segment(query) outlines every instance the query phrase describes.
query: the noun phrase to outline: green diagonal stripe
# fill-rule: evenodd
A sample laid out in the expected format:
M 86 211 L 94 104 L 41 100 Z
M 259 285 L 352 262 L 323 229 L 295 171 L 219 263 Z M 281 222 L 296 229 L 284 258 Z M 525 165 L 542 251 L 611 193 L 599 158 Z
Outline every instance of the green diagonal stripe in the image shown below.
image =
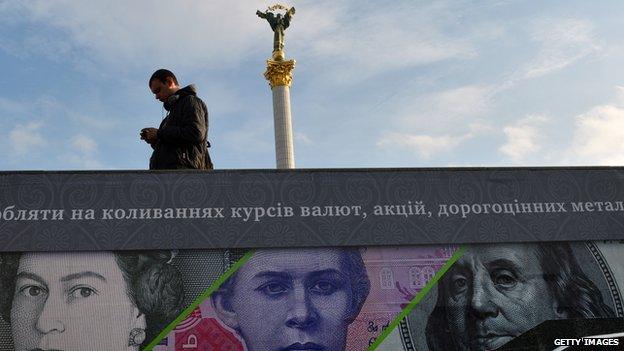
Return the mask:
M 249 251 L 242 257 L 223 274 L 207 289 L 188 307 L 173 321 L 144 348 L 143 351 L 151 351 L 161 341 L 180 323 L 184 320 L 205 300 L 215 291 L 236 271 L 252 257 L 254 251 Z
M 465 252 L 466 248 L 462 246 L 451 257 L 434 276 L 402 311 L 377 338 L 373 344 L 369 346 L 368 351 L 372 351 L 381 345 L 381 344 L 399 324 L 426 295 L 433 286 L 435 286 L 442 277 L 450 268 Z

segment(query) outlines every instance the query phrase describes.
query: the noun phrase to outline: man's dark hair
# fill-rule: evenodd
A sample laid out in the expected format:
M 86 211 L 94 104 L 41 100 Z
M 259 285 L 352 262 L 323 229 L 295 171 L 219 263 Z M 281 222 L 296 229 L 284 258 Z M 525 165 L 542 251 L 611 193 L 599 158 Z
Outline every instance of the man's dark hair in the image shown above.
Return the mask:
M 177 85 L 179 85 L 178 81 L 174 73 L 166 69 L 159 69 L 153 73 L 148 82 L 148 86 L 150 86 L 153 80 L 158 80 L 164 84 L 166 84 L 166 80 L 168 77 L 172 78 L 173 82 Z
M 568 243 L 541 243 L 535 246 L 535 251 L 547 285 L 559 305 L 559 312 L 566 315 L 566 318 L 600 318 L 612 317 L 616 316 L 611 308 L 605 304 L 600 290 L 583 271 L 577 261 Z M 448 273 L 438 284 L 438 293 L 436 305 L 427 322 L 426 331 L 428 348 L 432 351 L 437 351 L 457 349 L 450 329 L 446 307 L 447 293 L 445 287 L 446 280 L 450 279 Z

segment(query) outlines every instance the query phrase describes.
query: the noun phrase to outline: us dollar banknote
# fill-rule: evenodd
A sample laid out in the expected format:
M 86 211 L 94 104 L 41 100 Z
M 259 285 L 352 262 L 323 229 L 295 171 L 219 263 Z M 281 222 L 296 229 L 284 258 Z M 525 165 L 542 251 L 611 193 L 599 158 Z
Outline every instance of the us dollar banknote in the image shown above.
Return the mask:
M 579 242 L 575 243 L 537 243 L 482 245 L 468 246 L 464 254 L 441 279 L 436 286 L 410 313 L 381 345 L 377 350 L 431 350 L 490 350 L 502 347 L 543 322 L 554 320 L 561 322 L 583 319 L 598 321 L 602 318 L 612 324 L 612 317 L 623 317 L 622 295 L 624 283 L 624 244 L 620 242 Z

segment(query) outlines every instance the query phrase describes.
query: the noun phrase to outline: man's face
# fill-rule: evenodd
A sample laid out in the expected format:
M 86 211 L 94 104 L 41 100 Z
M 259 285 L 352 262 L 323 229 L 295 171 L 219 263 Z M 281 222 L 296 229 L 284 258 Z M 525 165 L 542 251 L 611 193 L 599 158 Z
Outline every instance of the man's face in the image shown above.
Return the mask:
M 456 344 L 463 350 L 491 350 L 497 348 L 543 321 L 558 318 L 556 301 L 548 288 L 533 245 L 527 244 L 511 245 L 474 246 L 457 262 L 447 274 L 442 284 L 447 298 L 447 319 Z
M 158 79 L 155 79 L 150 82 L 150 89 L 155 96 L 156 99 L 164 103 L 170 96 L 176 92 L 176 85 L 171 78 L 168 77 L 164 83 Z
M 257 251 L 251 259 L 237 273 L 234 289 L 231 300 L 231 309 L 236 312 L 238 329 L 250 351 L 317 350 L 330 351 L 344 351 L 348 324 L 347 319 L 351 312 L 349 308 L 353 293 L 348 274 L 345 270 L 341 250 L 318 249 L 320 250 L 285 250 Z

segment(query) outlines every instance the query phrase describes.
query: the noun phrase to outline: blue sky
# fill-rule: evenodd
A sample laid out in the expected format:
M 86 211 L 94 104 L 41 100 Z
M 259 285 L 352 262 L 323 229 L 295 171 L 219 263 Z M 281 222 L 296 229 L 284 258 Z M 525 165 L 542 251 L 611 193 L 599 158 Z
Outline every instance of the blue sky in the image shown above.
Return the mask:
M 624 39 L 622 35 L 623 1 L 408 1 L 292 1 L 285 3 L 298 9 L 291 26 L 286 32 L 286 55 L 297 60 L 291 92 L 296 162 L 298 168 L 377 167 L 624 165 Z M 150 150 L 138 137 L 140 128 L 158 125 L 163 115 L 162 107 L 148 91 L 147 79 L 156 68 L 166 67 L 176 72 L 182 84 L 194 83 L 209 107 L 211 153 L 217 169 L 275 168 L 271 92 L 262 75 L 272 47 L 272 33 L 267 23 L 254 16 L 257 9 L 263 10 L 274 1 L 22 1 L 4 0 L 0 2 L 0 148 L 0 170 L 147 169 Z

